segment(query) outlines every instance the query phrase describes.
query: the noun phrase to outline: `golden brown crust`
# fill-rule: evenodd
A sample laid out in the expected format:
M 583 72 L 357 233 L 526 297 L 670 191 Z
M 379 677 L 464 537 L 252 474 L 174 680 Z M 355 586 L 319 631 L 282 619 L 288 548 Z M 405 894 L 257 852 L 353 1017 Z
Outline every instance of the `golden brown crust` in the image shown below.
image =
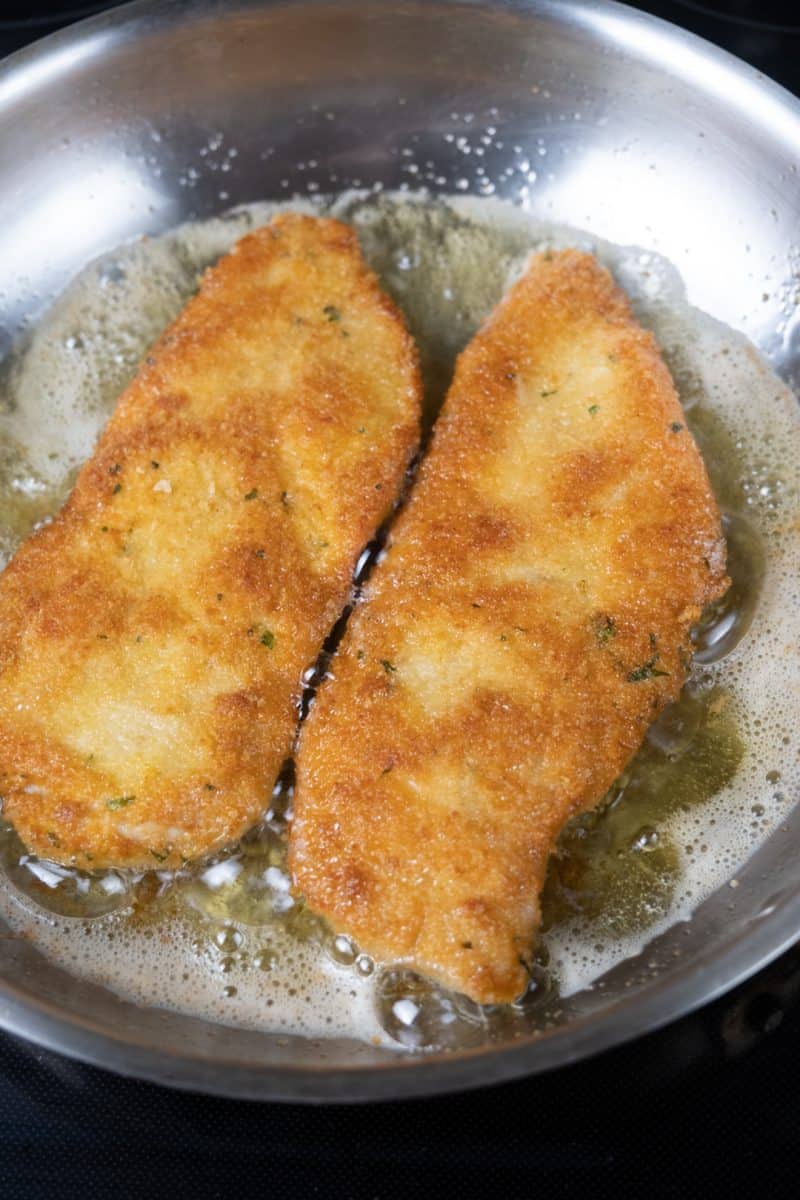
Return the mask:
M 548 857 L 566 820 L 600 800 L 638 746 L 656 713 L 679 693 L 690 651 L 689 630 L 704 605 L 727 587 L 720 519 L 704 467 L 653 338 L 638 326 L 620 289 L 590 255 L 568 251 L 538 256 L 462 356 L 415 489 L 395 528 L 387 556 L 376 570 L 301 735 L 290 858 L 294 879 L 310 905 L 378 958 L 406 964 L 484 1003 L 510 1001 L 523 990 Z
M 6 815 L 31 849 L 44 856 L 82 865 L 177 866 L 237 837 L 258 818 L 293 737 L 302 675 L 346 601 L 355 559 L 397 495 L 417 438 L 420 389 L 416 351 L 400 316 L 363 263 L 354 233 L 339 222 L 285 214 L 245 238 L 205 276 L 200 291 L 154 347 L 120 402 L 62 513 L 25 543 L 0 579 L 0 786 Z

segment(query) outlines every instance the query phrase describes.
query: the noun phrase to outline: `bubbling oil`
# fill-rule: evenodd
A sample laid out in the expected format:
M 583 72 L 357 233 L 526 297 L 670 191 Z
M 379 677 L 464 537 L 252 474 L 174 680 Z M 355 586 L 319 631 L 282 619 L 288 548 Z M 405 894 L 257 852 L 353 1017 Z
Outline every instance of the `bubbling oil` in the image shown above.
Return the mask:
M 634 248 L 607 245 L 580 231 L 538 222 L 498 200 L 349 194 L 290 207 L 330 211 L 356 226 L 365 255 L 404 312 L 420 347 L 426 391 L 425 428 L 430 428 L 447 387 L 456 357 L 533 249 L 574 245 L 596 252 L 630 294 L 639 318 L 658 336 L 724 513 L 732 588 L 705 615 L 694 632 L 696 661 L 684 692 L 649 731 L 643 746 L 599 808 L 566 827 L 553 858 L 543 897 L 543 934 L 528 964 L 530 986 L 515 1005 L 483 1009 L 392 964 L 377 964 L 344 933 L 335 934 L 290 892 L 285 849 L 293 792 L 291 763 L 274 785 L 266 780 L 261 824 L 220 855 L 177 872 L 78 872 L 29 856 L 12 829 L 0 822 L 0 917 L 59 964 L 130 999 L 254 1029 L 358 1038 L 408 1050 L 463 1048 L 548 1025 L 563 998 L 582 989 L 680 919 L 725 882 L 783 819 L 797 788 L 798 764 L 792 742 L 796 719 L 789 682 L 797 667 L 800 433 L 795 400 L 741 336 L 687 305 L 679 276 L 666 260 Z M 202 272 L 241 235 L 286 205 L 257 204 L 124 247 L 89 264 L 4 365 L 0 386 L 0 566 L 29 532 L 58 508 L 115 402 L 147 348 L 197 288 Z

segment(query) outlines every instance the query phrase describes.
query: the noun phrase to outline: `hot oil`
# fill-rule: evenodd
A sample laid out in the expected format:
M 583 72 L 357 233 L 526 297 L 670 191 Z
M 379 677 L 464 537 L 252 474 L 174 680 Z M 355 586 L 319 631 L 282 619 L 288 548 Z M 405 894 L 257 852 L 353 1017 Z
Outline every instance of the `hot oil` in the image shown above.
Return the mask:
M 682 870 L 680 850 L 667 830 L 669 818 L 676 812 L 689 813 L 732 782 L 744 752 L 736 722 L 731 716 L 725 692 L 715 687 L 703 694 L 690 687 L 666 710 L 648 735 L 647 741 L 599 808 L 574 820 L 564 832 L 551 864 L 542 900 L 544 932 L 573 920 L 590 926 L 601 940 L 641 933 L 668 914 Z
M 517 1005 L 485 1010 L 397 968 L 377 965 L 345 935 L 336 936 L 289 892 L 285 838 L 293 798 L 290 766 L 273 788 L 265 781 L 264 820 L 235 847 L 179 872 L 85 874 L 28 858 L 12 830 L 0 828 L 0 914 L 57 962 L 132 999 L 252 1028 L 355 1037 L 413 1049 L 462 1047 L 548 1024 L 562 1002 L 680 918 L 726 881 L 781 821 L 796 784 L 790 688 L 781 688 L 797 664 L 784 647 L 797 644 L 798 423 L 794 401 L 741 337 L 687 306 L 678 276 L 667 262 L 633 248 L 608 246 L 578 231 L 540 224 L 496 201 L 348 196 L 318 203 L 356 225 L 364 252 L 405 314 L 422 354 L 429 429 L 451 378 L 453 361 L 533 249 L 571 244 L 596 251 L 630 294 L 639 317 L 659 338 L 724 512 L 732 587 L 695 630 L 695 667 L 684 693 L 652 727 L 639 753 L 596 812 L 579 817 L 563 832 L 543 896 L 544 933 L 528 961 L 530 986 Z M 253 225 L 266 221 L 277 206 L 258 205 L 122 248 L 82 271 L 7 366 L 0 396 L 0 553 L 7 553 L 63 500 L 73 476 L 147 347 L 196 289 L 202 270 Z

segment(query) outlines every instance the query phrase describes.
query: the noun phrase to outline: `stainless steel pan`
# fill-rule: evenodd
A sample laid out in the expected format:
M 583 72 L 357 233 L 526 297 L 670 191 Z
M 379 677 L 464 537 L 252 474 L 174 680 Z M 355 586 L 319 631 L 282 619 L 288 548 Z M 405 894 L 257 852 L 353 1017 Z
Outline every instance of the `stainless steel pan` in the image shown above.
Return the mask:
M 720 50 L 620 5 L 582 0 L 498 0 L 494 3 L 291 0 L 272 3 L 144 0 L 82 23 L 10 58 L 0 70 L 0 347 L 91 257 L 142 231 L 154 232 L 242 201 L 306 190 L 311 162 L 316 185 L 398 185 L 408 179 L 401 148 L 414 142 L 416 162 L 430 162 L 434 188 L 451 192 L 465 172 L 456 144 L 442 137 L 491 119 L 510 155 L 516 145 L 534 161 L 538 136 L 546 138 L 547 161 L 527 199 L 532 211 L 583 227 L 610 239 L 655 248 L 673 260 L 683 274 L 692 301 L 750 335 L 789 383 L 800 383 L 800 326 L 782 306 L 800 264 L 800 104 L 787 93 Z M 641 1034 L 705 1002 L 776 956 L 794 939 L 800 924 L 800 811 L 771 839 L 740 873 L 735 912 L 728 895 L 714 894 L 682 930 L 674 929 L 648 948 L 647 960 L 670 966 L 654 973 L 630 959 L 610 974 L 604 991 L 574 997 L 567 1023 L 526 1041 L 424 1058 L 400 1057 L 374 1048 L 259 1035 L 130 1005 L 51 966 L 27 943 L 0 935 L 0 1025 L 29 1039 L 116 1070 L 183 1087 L 248 1097 L 318 1100 L 380 1098 L 464 1088 L 555 1067 Z M 217 132 L 238 151 L 223 172 L 199 152 Z M 486 172 L 504 194 L 503 154 L 496 150 Z

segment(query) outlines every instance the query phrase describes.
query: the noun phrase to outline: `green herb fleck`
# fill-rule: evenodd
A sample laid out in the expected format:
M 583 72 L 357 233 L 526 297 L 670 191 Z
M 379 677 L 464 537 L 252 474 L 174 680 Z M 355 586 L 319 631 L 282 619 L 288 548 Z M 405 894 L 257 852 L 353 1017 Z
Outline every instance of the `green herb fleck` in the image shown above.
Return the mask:
M 590 415 L 595 415 L 599 410 L 600 406 L 597 404 L 592 404 L 587 410 Z
M 630 672 L 627 677 L 627 682 L 638 682 L 660 676 L 668 676 L 669 673 L 656 667 L 658 656 L 656 655 L 643 665 Z
M 109 528 L 107 525 L 103 525 L 102 527 L 101 525 L 101 531 L 104 532 L 108 532 Z
M 134 802 L 136 798 L 135 795 L 125 795 L 109 799 L 106 803 L 106 807 L 111 810 L 117 810 L 128 806 Z
M 265 549 L 258 549 L 254 552 L 256 557 L 263 559 L 265 558 Z
M 602 646 L 611 640 L 616 636 L 616 626 L 612 617 L 602 617 L 595 623 L 595 636 Z
M 159 469 L 160 465 L 160 463 L 159 462 L 155 460 L 151 460 L 151 467 L 154 469 Z
M 252 488 L 249 492 L 245 494 L 244 499 L 246 501 L 250 501 L 258 497 L 258 488 Z
M 673 433 L 678 433 L 682 431 L 685 427 L 682 423 L 678 422 L 673 422 L 670 424 L 670 428 Z
M 162 862 L 166 860 L 168 856 L 168 853 L 162 853 L 151 848 L 149 852 L 157 861 Z
M 118 494 L 122 489 L 121 483 L 117 482 L 112 490 L 112 494 Z
M 558 389 L 551 389 L 549 390 L 545 390 L 541 391 L 540 395 L 543 399 L 551 396 L 557 394 Z
M 215 792 L 219 789 L 209 782 L 205 782 L 205 789 L 211 792 Z
M 329 322 L 336 322 L 340 320 L 340 313 L 337 307 L 331 304 L 329 304 L 323 307 L 323 312 Z
M 366 431 L 365 426 L 361 425 L 363 426 L 359 426 L 358 431 L 359 434 L 364 434 Z
M 365 653 L 363 649 L 359 649 L 357 652 L 357 661 L 364 661 Z
M 502 642 L 507 642 L 509 637 L 505 634 L 501 634 L 498 639 Z
M 273 648 L 275 644 L 275 635 L 269 630 L 265 630 L 262 634 L 260 642 L 269 649 Z
M 396 673 L 397 669 L 395 665 L 391 663 L 391 661 L 387 659 L 381 659 L 381 664 L 384 670 L 387 674 Z

